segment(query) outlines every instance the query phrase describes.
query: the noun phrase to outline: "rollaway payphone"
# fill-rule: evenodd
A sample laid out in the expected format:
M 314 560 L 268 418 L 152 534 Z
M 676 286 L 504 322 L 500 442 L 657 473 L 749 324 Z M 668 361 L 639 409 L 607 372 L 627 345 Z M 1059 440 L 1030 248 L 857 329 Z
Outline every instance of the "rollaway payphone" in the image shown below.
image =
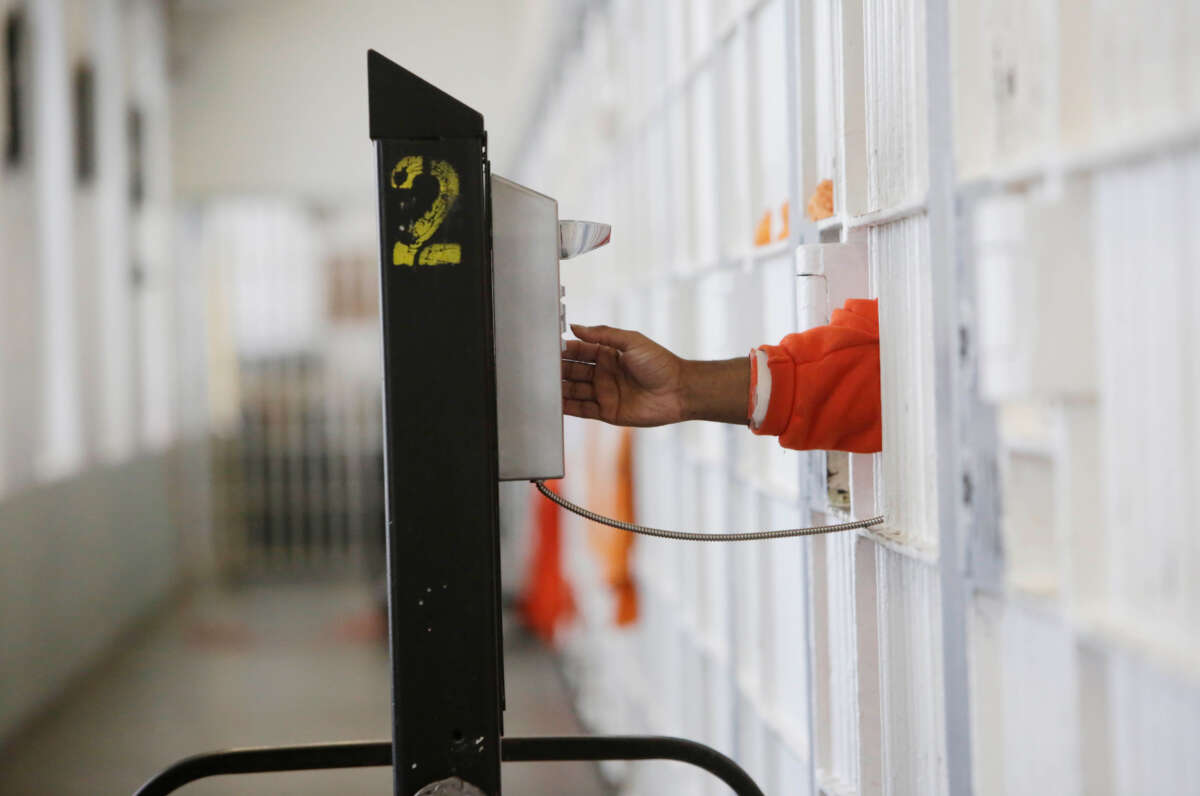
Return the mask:
M 370 134 L 376 145 L 380 224 L 389 608 L 393 719 L 392 740 L 221 751 L 181 760 L 143 785 L 141 796 L 169 793 L 195 779 L 222 774 L 391 765 L 397 796 L 448 794 L 495 796 L 501 792 L 501 761 L 674 759 L 706 768 L 741 795 L 761 795 L 761 790 L 736 763 L 711 748 L 684 739 L 657 737 L 504 738 L 498 531 L 498 480 L 535 480 L 563 476 L 560 352 L 563 321 L 558 262 L 608 241 L 605 225 L 559 221 L 554 200 L 490 173 L 483 119 L 477 112 L 373 51 L 368 54 Z

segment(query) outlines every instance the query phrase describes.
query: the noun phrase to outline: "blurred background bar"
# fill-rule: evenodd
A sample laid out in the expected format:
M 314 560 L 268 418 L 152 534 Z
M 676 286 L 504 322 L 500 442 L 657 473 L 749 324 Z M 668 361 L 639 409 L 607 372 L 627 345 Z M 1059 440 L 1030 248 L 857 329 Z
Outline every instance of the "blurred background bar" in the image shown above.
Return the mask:
M 1070 794 L 1197 793 L 1200 714 L 1200 352 L 1200 2 L 1116 0 L 446 0 L 0 0 L 0 795 L 125 793 L 174 759 L 215 747 L 374 738 L 386 734 L 390 699 L 383 619 L 383 521 L 375 158 L 367 133 L 365 50 L 374 48 L 484 113 L 493 170 L 558 200 L 560 216 L 612 223 L 612 244 L 562 266 L 568 321 L 634 327 L 688 357 L 727 358 L 825 321 L 846 295 L 880 299 L 884 452 L 872 455 L 789 452 L 738 427 L 692 424 L 630 431 L 567 419 L 565 497 L 650 526 L 720 530 L 792 526 L 885 514 L 885 526 L 842 536 L 723 547 L 630 538 L 547 509 L 526 483 L 501 484 L 509 734 L 601 732 L 682 734 L 735 757 L 770 794 Z M 715 784 L 679 764 L 504 766 L 508 794 L 718 794 Z M 194 793 L 385 793 L 386 771 L 216 779 Z

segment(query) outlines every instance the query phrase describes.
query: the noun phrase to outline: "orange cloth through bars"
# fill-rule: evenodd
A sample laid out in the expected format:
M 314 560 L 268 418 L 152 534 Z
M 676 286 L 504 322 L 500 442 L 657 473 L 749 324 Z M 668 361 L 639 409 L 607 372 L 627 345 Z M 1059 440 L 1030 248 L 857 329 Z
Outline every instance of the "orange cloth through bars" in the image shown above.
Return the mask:
M 881 422 L 878 308 L 877 300 L 851 299 L 840 309 L 835 310 L 830 324 L 786 336 L 777 346 L 763 345 L 751 352 L 752 372 L 750 395 L 750 426 L 757 435 L 777 435 L 783 447 L 800 450 L 833 450 L 866 453 L 881 451 Z
M 563 572 L 562 562 L 561 512 L 560 507 L 543 497 L 535 488 L 532 493 L 533 547 L 528 577 L 520 601 L 521 614 L 527 625 L 544 641 L 552 642 L 557 629 L 575 615 L 575 604 L 570 586 Z M 551 481 L 546 484 L 552 491 L 559 492 L 558 481 Z

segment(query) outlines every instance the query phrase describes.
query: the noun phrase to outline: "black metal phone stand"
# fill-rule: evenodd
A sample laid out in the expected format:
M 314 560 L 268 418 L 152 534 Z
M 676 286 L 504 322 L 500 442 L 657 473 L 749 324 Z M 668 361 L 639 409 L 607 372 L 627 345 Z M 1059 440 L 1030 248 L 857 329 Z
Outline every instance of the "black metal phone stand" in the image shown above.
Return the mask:
M 190 781 L 218 775 L 378 766 L 392 766 L 396 796 L 461 793 L 500 794 L 500 762 L 675 759 L 716 774 L 740 796 L 763 796 L 760 788 L 734 761 L 710 747 L 684 739 L 650 736 L 503 738 L 503 666 L 500 607 L 498 478 L 490 175 L 483 119 L 479 113 L 375 52 L 368 52 L 370 137 L 375 141 L 378 169 L 384 381 L 386 525 L 393 740 L 218 751 L 182 759 L 143 785 L 137 796 L 168 794 Z
M 585 736 L 576 737 L 502 738 L 501 757 L 504 762 L 635 760 L 672 760 L 693 764 L 717 776 L 739 796 L 763 796 L 763 792 L 746 772 L 728 757 L 707 746 L 684 739 L 648 736 Z M 372 741 L 225 750 L 185 758 L 161 772 L 142 786 L 134 796 L 162 796 L 198 779 L 221 775 L 383 766 L 392 765 L 392 745 L 390 741 Z

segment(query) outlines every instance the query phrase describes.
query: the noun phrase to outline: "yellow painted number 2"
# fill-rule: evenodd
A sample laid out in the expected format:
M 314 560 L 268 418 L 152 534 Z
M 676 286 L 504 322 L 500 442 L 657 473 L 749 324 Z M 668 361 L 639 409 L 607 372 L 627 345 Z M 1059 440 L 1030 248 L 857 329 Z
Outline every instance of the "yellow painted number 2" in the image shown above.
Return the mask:
M 396 242 L 393 249 L 393 265 L 426 265 L 459 264 L 461 260 L 461 245 L 456 243 L 437 243 L 425 245 L 444 221 L 459 194 L 459 178 L 453 167 L 445 161 L 433 160 L 429 164 L 429 174 L 437 180 L 439 192 L 429 209 L 419 218 L 413 221 L 409 232 L 412 243 Z M 414 179 L 425 172 L 425 159 L 421 156 L 408 156 L 401 159 L 390 172 L 390 184 L 393 189 L 412 190 Z

